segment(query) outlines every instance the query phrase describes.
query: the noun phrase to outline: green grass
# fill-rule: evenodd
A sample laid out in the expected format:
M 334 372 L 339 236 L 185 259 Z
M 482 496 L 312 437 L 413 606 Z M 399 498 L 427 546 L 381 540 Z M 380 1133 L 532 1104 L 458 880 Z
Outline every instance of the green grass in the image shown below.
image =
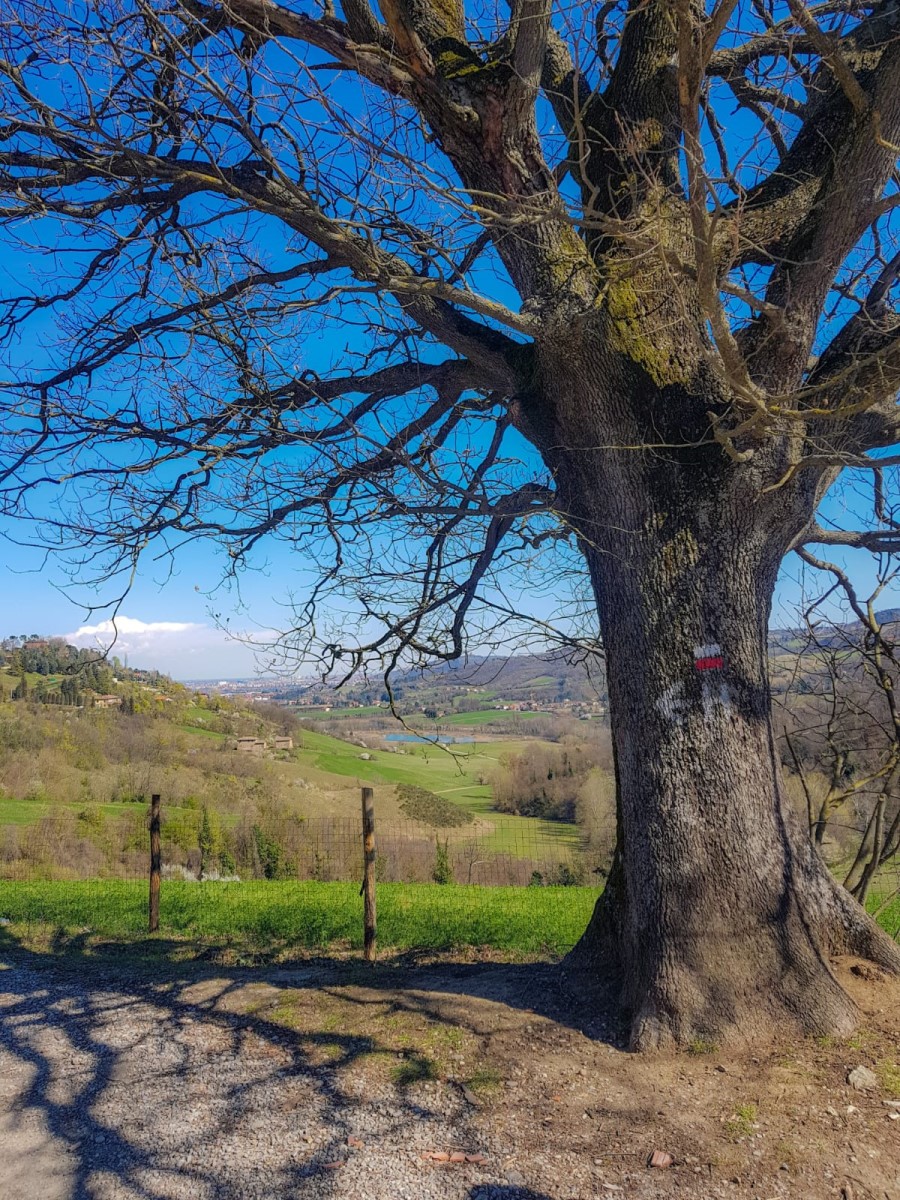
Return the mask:
M 26 672 L 26 680 L 29 692 L 33 691 L 42 680 L 54 691 L 63 677 L 58 675 L 46 676 L 33 672 Z M 0 686 L 9 696 L 18 684 L 20 679 L 20 675 L 0 670 Z
M 487 709 L 461 713 L 456 713 L 442 717 L 440 722 L 459 726 L 478 725 L 493 723 L 506 723 L 533 719 L 545 714 L 533 712 L 505 711 L 501 709 Z
M 599 892 L 597 888 L 496 888 L 419 884 L 381 884 L 378 888 L 378 940 L 381 948 L 443 950 L 466 946 L 481 946 L 526 954 L 561 953 L 576 942 L 586 926 Z M 362 907 L 358 884 L 308 882 L 186 883 L 164 880 L 161 891 L 161 934 L 250 945 L 279 943 L 306 948 L 323 948 L 339 943 L 358 949 L 362 944 Z M 0 882 L 0 916 L 11 922 L 8 932 L 14 934 L 38 926 L 63 936 L 87 931 L 102 938 L 143 937 L 147 919 L 147 885 L 142 882 L 106 880 L 71 882 Z
M 184 732 L 196 736 L 212 739 L 221 742 L 227 736 L 223 733 L 200 727 L 196 725 L 188 723 L 181 723 L 174 727 Z
M 891 893 L 883 893 L 876 889 L 869 898 L 867 906 L 870 912 L 876 913 L 878 922 L 895 938 L 900 938 L 900 894 L 894 895 L 891 900 Z
M 564 847 L 577 846 L 580 833 L 575 825 L 499 814 L 494 810 L 491 786 L 477 780 L 488 777 L 503 755 L 518 753 L 528 744 L 526 740 L 487 742 L 451 747 L 449 751 L 440 747 L 413 743 L 402 744 L 403 754 L 386 751 L 370 751 L 372 758 L 368 761 L 359 759 L 362 749 L 329 735 L 303 730 L 302 748 L 294 757 L 299 768 L 306 764 L 322 771 L 353 778 L 372 786 L 406 784 L 436 793 L 493 824 L 493 832 L 484 839 L 484 847 L 497 852 L 520 853 L 522 847 L 534 846 L 536 837 Z
M 327 709 L 321 708 L 304 708 L 297 711 L 297 715 L 304 720 L 334 720 L 375 715 L 384 716 L 390 715 L 390 709 L 384 706 L 369 705 Z
M 33 824 L 48 816 L 67 816 L 76 815 L 86 810 L 101 814 L 105 817 L 114 818 L 137 812 L 143 814 L 146 810 L 146 805 L 130 803 L 108 803 L 98 804 L 85 800 L 62 804 L 43 799 L 18 800 L 8 797 L 0 796 L 0 825 L 14 825 L 25 826 Z M 175 806 L 168 806 L 169 813 L 183 811 Z
M 24 826 L 35 824 L 44 817 L 71 817 L 85 811 L 111 818 L 130 816 L 137 813 L 140 817 L 144 817 L 149 808 L 145 803 L 97 804 L 89 800 L 74 800 L 69 804 L 59 804 L 46 799 L 24 800 L 15 800 L 7 796 L 0 796 L 0 825 L 13 824 Z M 167 818 L 184 815 L 188 811 L 194 811 L 177 804 L 167 804 L 163 819 L 163 829 Z M 221 816 L 224 823 L 232 823 L 238 819 L 238 815 L 227 812 Z

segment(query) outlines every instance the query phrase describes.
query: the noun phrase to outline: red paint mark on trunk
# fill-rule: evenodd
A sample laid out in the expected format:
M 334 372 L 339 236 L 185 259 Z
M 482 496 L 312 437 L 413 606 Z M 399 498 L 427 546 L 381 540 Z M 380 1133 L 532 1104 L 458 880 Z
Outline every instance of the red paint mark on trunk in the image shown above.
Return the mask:
M 712 656 L 695 659 L 695 668 L 700 671 L 718 669 L 724 668 L 724 658 L 721 656 Z

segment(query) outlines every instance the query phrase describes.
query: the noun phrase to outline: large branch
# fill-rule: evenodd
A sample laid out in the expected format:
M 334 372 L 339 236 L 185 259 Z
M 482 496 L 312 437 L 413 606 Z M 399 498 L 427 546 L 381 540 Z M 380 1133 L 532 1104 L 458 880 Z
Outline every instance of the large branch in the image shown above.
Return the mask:
M 799 289 L 813 296 L 821 291 L 822 280 L 834 278 L 835 262 L 841 262 L 875 215 L 898 154 L 896 143 L 900 134 L 900 45 L 900 15 L 895 4 L 881 4 L 844 38 L 821 33 L 830 61 L 821 61 L 812 79 L 801 126 L 788 151 L 769 175 L 731 206 L 733 224 L 723 227 L 721 236 L 735 261 L 779 262 L 782 266 L 771 286 L 773 304 L 790 292 L 792 304 L 798 304 Z M 710 72 L 720 71 L 727 79 L 734 70 L 730 50 L 712 56 Z M 778 29 L 759 36 L 762 45 L 788 59 L 796 43 L 776 48 L 773 42 Z M 805 21 L 818 10 L 803 7 Z M 806 54 L 814 49 L 806 35 Z M 826 4 L 817 11 L 834 11 Z
M 22 180 L 13 171 L 24 168 L 32 172 L 26 184 L 45 211 L 92 216 L 112 202 L 117 207 L 144 206 L 147 187 L 157 190 L 171 189 L 176 197 L 204 192 L 220 194 L 278 218 L 326 253 L 330 270 L 348 270 L 362 283 L 396 298 L 406 313 L 431 334 L 488 369 L 495 386 L 514 386 L 512 358 L 521 348 L 503 334 L 464 315 L 462 308 L 526 334 L 535 333 L 534 320 L 511 312 L 504 305 L 431 275 L 416 273 L 406 261 L 354 230 L 352 223 L 328 216 L 299 182 L 262 173 L 268 166 L 273 174 L 277 164 L 256 163 L 225 167 L 202 161 L 164 158 L 135 151 L 102 151 L 87 142 L 78 148 L 81 161 L 72 166 L 66 157 L 0 150 L 0 170 L 5 168 L 7 188 L 22 191 Z M 109 180 L 118 185 L 110 199 L 90 197 L 82 204 L 53 196 L 57 189 L 75 184 L 109 186 Z M 66 136 L 66 148 L 72 153 L 71 137 Z

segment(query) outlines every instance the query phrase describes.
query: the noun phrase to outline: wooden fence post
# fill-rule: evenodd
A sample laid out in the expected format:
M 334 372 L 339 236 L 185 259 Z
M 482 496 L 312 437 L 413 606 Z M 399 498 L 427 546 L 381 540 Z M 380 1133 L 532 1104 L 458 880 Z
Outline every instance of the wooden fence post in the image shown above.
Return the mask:
M 376 957 L 376 902 L 375 879 L 375 834 L 374 793 L 372 788 L 362 787 L 362 817 L 364 860 L 364 876 L 360 894 L 364 897 L 364 959 L 369 962 L 374 962 Z
M 161 836 L 160 795 L 154 793 L 151 797 L 150 822 L 150 879 L 149 902 L 149 932 L 153 933 L 159 930 L 159 911 L 161 868 Z

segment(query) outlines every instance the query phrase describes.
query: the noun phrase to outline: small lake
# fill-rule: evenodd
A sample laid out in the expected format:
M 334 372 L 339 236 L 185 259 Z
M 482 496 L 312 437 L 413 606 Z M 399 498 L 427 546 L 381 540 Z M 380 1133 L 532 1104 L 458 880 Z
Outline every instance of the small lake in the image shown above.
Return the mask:
M 455 737 L 447 735 L 441 735 L 431 738 L 410 734 L 392 733 L 385 735 L 384 741 L 392 742 L 426 744 L 436 742 L 447 745 L 452 744 L 474 744 L 475 739 L 470 737 Z

